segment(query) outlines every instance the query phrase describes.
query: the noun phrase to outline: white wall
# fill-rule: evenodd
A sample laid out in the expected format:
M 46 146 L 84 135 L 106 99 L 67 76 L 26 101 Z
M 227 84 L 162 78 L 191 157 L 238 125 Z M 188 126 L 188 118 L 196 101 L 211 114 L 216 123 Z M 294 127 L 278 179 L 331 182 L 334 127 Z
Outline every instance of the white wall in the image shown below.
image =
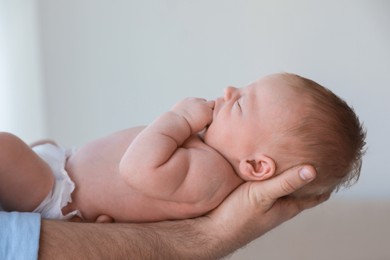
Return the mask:
M 14 133 L 18 135 L 28 142 L 45 137 L 47 135 L 46 128 L 46 115 L 44 107 L 44 97 L 41 70 L 38 25 L 36 5 L 34 1 L 12 0 L 14 1 L 0 0 L 0 131 L 6 131 Z
M 385 0 L 362 0 L 298 1 L 253 0 L 181 1 L 177 0 L 111 1 L 74 0 L 62 1 L 41 0 L 39 4 L 42 47 L 48 110 L 48 129 L 50 137 L 69 145 L 81 145 L 89 140 L 126 127 L 149 123 L 153 118 L 185 96 L 199 96 L 211 98 L 221 95 L 223 88 L 229 85 L 242 86 L 266 74 L 283 71 L 294 72 L 313 79 L 328 87 L 348 101 L 356 110 L 368 129 L 368 149 L 360 182 L 349 191 L 338 195 L 354 198 L 390 198 L 390 176 L 387 164 L 390 127 L 388 98 L 390 94 L 390 2 Z

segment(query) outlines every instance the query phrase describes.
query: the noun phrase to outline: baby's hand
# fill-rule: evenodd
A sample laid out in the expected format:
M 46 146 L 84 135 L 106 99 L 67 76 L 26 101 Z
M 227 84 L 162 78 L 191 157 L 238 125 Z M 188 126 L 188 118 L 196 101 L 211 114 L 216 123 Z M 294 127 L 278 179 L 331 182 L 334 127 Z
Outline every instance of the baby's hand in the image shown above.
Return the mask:
M 212 122 L 213 118 L 214 101 L 207 101 L 206 99 L 196 98 L 186 98 L 177 103 L 172 109 L 172 111 L 183 117 L 188 123 L 191 129 L 191 133 L 196 133 L 202 130 Z

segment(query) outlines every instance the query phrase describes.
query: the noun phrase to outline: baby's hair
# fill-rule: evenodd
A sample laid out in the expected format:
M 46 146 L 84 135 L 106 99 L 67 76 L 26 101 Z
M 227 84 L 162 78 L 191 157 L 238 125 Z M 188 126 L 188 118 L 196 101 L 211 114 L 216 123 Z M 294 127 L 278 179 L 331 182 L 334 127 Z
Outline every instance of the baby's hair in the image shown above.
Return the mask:
M 318 193 L 337 191 L 342 187 L 349 187 L 359 180 L 362 164 L 362 158 L 365 152 L 365 144 L 366 132 L 354 111 L 345 101 L 328 89 L 309 79 L 293 74 L 284 73 L 280 75 L 283 80 L 296 91 L 300 98 L 300 102 L 305 106 L 304 112 L 300 116 L 300 120 L 293 126 L 287 130 L 287 134 L 299 139 L 298 154 L 302 151 L 301 158 L 310 158 L 301 163 L 307 163 L 313 165 L 316 169 L 318 173 L 317 179 L 309 186 L 316 187 Z M 322 192 L 320 187 L 324 188 Z

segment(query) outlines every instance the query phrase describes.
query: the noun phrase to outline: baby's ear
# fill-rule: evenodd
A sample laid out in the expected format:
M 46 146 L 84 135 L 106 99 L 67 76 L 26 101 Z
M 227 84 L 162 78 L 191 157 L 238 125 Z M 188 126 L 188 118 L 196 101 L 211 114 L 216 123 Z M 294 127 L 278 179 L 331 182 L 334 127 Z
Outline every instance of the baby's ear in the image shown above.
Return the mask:
M 241 160 L 239 166 L 240 173 L 240 177 L 246 181 L 256 181 L 265 180 L 271 178 L 275 173 L 276 167 L 275 163 L 273 159 L 265 155 L 261 154 L 256 154 L 253 158 L 249 158 Z

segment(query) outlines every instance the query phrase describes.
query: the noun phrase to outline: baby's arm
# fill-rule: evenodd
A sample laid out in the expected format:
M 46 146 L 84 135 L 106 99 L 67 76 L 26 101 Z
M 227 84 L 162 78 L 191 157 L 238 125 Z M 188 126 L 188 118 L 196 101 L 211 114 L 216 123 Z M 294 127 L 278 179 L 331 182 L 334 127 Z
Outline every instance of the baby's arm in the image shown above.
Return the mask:
M 181 101 L 170 110 L 162 115 L 140 133 L 129 146 L 120 163 L 120 172 L 126 181 L 130 186 L 143 192 L 151 196 L 162 198 L 171 196 L 180 186 L 186 177 L 189 169 L 191 157 L 189 150 L 182 147 L 183 143 L 193 134 L 197 133 L 206 127 L 212 121 L 214 102 L 196 98 L 188 98 Z
M 52 188 L 54 182 L 54 178 L 48 165 L 25 143 L 20 139 L 14 135 L 9 133 L 1 132 L 0 135 L 0 204 L 3 209 L 9 211 L 33 211 L 47 195 Z

